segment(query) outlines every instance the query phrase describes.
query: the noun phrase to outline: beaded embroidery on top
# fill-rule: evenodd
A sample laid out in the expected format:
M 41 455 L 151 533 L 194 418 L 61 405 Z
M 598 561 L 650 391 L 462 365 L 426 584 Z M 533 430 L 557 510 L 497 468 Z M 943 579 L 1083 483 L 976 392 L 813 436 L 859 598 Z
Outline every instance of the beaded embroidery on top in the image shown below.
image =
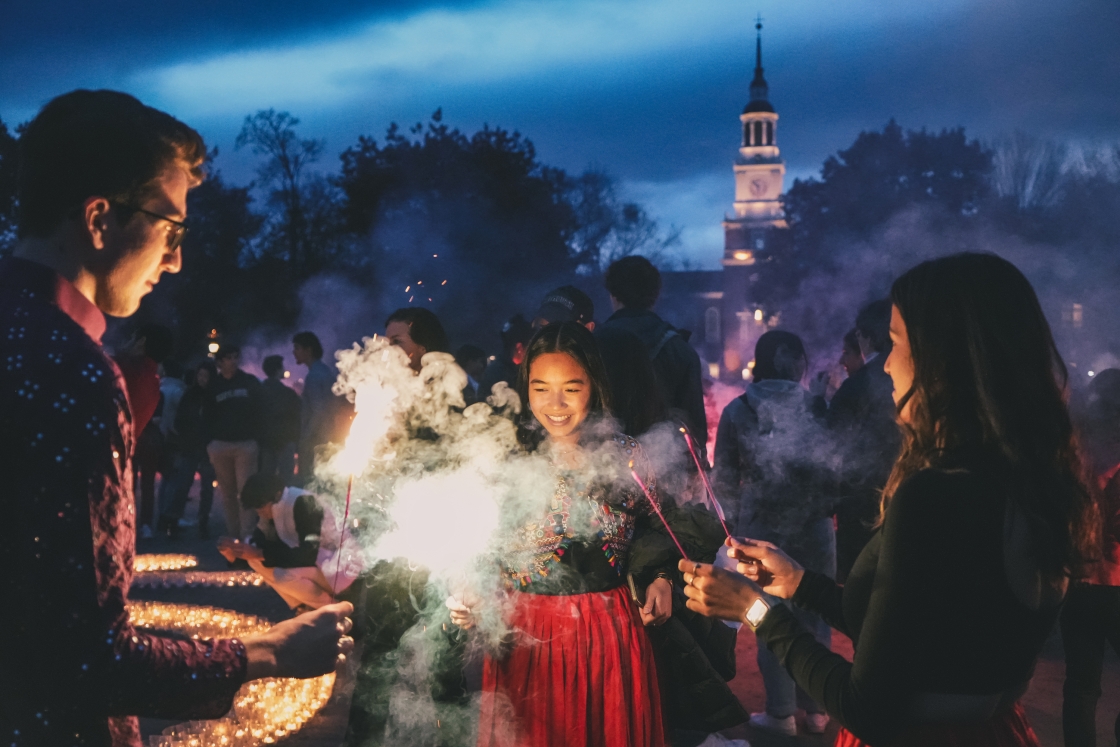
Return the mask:
M 570 477 L 560 474 L 547 512 L 541 521 L 525 525 L 518 532 L 512 555 L 525 561 L 518 567 L 506 566 L 507 581 L 512 588 L 524 588 L 533 582 L 547 578 L 569 549 L 577 534 L 600 546 L 608 562 L 620 578 L 626 571 L 629 552 L 634 535 L 636 519 L 650 511 L 637 486 L 621 491 L 608 502 L 603 488 L 578 489 Z M 613 439 L 625 464 L 630 460 L 643 461 L 638 443 L 629 436 L 617 435 Z M 580 532 L 572 524 L 573 507 L 580 513 L 589 515 L 589 531 Z M 651 477 L 647 483 L 652 493 L 654 486 Z

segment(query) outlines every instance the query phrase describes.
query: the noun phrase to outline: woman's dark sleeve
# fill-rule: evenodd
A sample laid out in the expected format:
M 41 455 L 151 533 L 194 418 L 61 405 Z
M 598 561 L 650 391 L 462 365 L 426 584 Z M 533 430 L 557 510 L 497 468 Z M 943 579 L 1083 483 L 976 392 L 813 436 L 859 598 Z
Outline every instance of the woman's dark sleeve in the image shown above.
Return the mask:
M 796 606 L 816 614 L 834 629 L 850 637 L 852 637 L 844 618 L 842 603 L 843 587 L 826 575 L 806 570 L 796 592 L 791 600 Z
M 923 471 L 909 480 L 896 492 L 886 519 L 873 589 L 853 663 L 818 643 L 783 606 L 773 607 L 759 628 L 758 636 L 784 664 L 799 686 L 860 739 L 872 744 L 888 743 L 906 725 L 904 714 L 914 690 L 914 674 L 921 665 L 921 651 L 933 629 L 931 623 L 947 610 L 957 610 L 954 585 L 969 577 L 969 553 L 955 541 L 960 538 L 959 516 L 946 506 L 948 491 L 943 474 Z

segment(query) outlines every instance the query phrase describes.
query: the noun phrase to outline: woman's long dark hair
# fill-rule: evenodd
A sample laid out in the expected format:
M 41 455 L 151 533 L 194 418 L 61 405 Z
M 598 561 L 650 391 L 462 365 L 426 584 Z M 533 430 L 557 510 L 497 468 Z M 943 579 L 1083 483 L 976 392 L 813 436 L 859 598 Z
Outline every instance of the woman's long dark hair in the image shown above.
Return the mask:
M 1033 525 L 1043 570 L 1077 574 L 1098 555 L 1099 520 L 1078 452 L 1065 397 L 1067 372 L 1033 288 L 1016 266 L 994 255 L 965 253 L 925 262 L 904 273 L 892 286 L 891 299 L 906 326 L 914 369 L 914 383 L 899 402 L 899 412 L 910 402 L 909 422 L 902 424 L 903 447 L 883 493 L 883 511 L 902 482 L 921 469 L 933 466 L 954 455 L 981 454 L 1002 463 L 1009 496 Z
M 529 375 L 533 362 L 542 355 L 552 353 L 564 353 L 573 358 L 587 374 L 591 393 L 589 404 L 589 415 L 581 429 L 585 434 L 593 429 L 588 427 L 611 415 L 611 392 L 604 365 L 596 342 L 591 332 L 582 325 L 575 322 L 561 322 L 547 325 L 536 332 L 530 341 L 519 370 L 518 390 L 522 404 L 522 413 L 518 436 L 522 443 L 531 450 L 536 448 L 545 436 L 543 428 L 536 420 L 529 407 Z

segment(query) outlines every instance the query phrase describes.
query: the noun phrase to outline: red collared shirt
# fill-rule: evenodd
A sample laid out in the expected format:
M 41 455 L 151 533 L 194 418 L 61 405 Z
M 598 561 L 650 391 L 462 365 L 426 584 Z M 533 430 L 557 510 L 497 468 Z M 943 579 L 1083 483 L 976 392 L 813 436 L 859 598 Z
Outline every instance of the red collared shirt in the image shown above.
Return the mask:
M 170 718 L 216 718 L 227 712 L 247 670 L 245 646 L 235 639 L 209 641 L 177 640 L 138 630 L 130 622 L 127 605 L 136 537 L 132 477 L 133 419 L 121 374 L 99 345 L 106 324 L 102 313 L 70 284 L 42 264 L 11 258 L 0 261 L 0 469 L 5 541 L 0 542 L 3 643 L 0 647 L 0 743 L 23 745 L 140 745 L 136 715 Z

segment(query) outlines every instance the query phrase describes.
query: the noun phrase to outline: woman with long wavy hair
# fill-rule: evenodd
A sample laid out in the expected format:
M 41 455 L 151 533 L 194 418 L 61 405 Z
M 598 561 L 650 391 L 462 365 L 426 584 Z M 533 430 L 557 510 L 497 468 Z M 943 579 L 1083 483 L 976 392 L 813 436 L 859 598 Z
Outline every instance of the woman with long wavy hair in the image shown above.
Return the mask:
M 922 263 L 900 277 L 891 288 L 893 351 L 884 368 L 891 375 L 904 446 L 883 494 L 879 525 L 843 587 L 798 565 L 776 546 L 748 539 L 730 542 L 729 554 L 739 559 L 738 574 L 682 561 L 690 607 L 709 615 L 746 621 L 802 687 L 842 724 L 836 745 L 994 745 L 1038 745 L 1020 704 L 1044 641 L 1053 629 L 1070 580 L 1081 575 L 1099 551 L 1099 519 L 1080 465 L 1065 399 L 1066 372 L 1035 294 L 1026 278 L 1009 262 L 987 254 L 960 254 Z M 770 594 L 817 613 L 856 643 L 851 663 L 816 641 L 783 605 L 772 604 Z

